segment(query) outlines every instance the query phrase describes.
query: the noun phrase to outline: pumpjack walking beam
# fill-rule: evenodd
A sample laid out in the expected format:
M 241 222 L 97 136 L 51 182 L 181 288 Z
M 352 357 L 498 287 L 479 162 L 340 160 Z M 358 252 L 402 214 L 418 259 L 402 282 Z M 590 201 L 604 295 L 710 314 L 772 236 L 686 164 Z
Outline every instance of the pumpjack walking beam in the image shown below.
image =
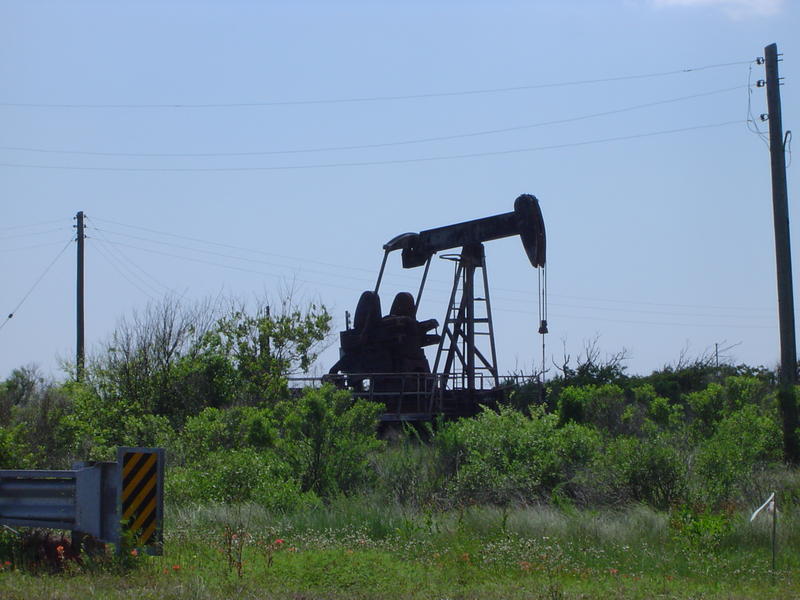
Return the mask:
M 462 247 L 458 258 L 453 287 L 433 372 L 437 373 L 443 353 L 447 352 L 441 375 L 446 379 L 452 374 L 456 359 L 461 363 L 462 375 L 470 395 L 475 389 L 475 377 L 478 362 L 497 382 L 497 367 L 483 242 L 519 235 L 526 253 L 533 267 L 544 267 L 546 255 L 546 239 L 543 219 L 536 197 L 526 194 L 518 197 L 511 212 L 419 232 L 401 234 L 383 245 L 385 252 L 375 289 L 378 292 L 388 256 L 392 251 L 401 250 L 403 268 L 412 268 L 425 265 L 425 274 L 415 303 L 418 307 L 431 259 L 437 252 Z M 484 297 L 479 300 L 486 302 L 486 318 L 475 317 L 475 273 L 478 268 L 483 270 Z M 475 345 L 475 323 L 487 325 L 490 350 L 491 358 L 487 359 Z M 462 289 L 456 316 L 452 317 L 459 285 Z

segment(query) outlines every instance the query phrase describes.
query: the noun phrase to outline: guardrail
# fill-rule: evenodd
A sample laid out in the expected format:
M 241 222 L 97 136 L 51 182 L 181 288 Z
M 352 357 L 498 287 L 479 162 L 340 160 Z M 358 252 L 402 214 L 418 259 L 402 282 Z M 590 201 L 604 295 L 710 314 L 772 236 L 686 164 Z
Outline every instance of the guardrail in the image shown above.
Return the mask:
M 72 470 L 0 470 L 0 525 L 71 530 L 74 540 L 89 535 L 103 542 L 120 545 L 122 535 L 131 535 L 137 546 L 146 547 L 152 553 L 160 553 L 163 540 L 163 494 L 164 450 L 157 448 L 118 448 L 117 462 L 85 462 L 75 463 Z

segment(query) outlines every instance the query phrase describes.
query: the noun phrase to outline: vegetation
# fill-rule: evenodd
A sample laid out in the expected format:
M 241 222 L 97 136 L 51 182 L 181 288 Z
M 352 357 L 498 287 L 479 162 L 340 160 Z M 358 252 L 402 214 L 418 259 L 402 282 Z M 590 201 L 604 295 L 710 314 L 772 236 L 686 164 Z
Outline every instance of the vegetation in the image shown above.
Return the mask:
M 779 541 L 782 552 L 777 571 L 769 571 L 770 528 L 766 520 L 750 524 L 745 513 L 690 515 L 679 509 L 661 513 L 640 505 L 617 511 L 566 511 L 545 507 L 507 509 L 478 506 L 443 512 L 414 510 L 361 496 L 334 500 L 323 507 L 290 515 L 268 511 L 256 504 L 171 507 L 164 557 L 127 554 L 118 558 L 94 556 L 79 564 L 67 557 L 55 559 L 55 567 L 30 571 L 8 566 L 0 574 L 0 597 L 11 599 L 44 598 L 193 598 L 348 599 L 409 598 L 518 599 L 589 598 L 795 598 L 800 592 L 800 558 L 792 550 L 800 543 L 797 510 L 786 511 Z
M 306 370 L 327 338 L 330 319 L 325 307 L 282 302 L 277 310 L 166 301 L 124 321 L 88 363 L 82 381 L 47 381 L 32 367 L 17 368 L 0 386 L 0 468 L 66 468 L 75 460 L 111 460 L 118 445 L 164 446 L 168 452 L 166 495 L 170 512 L 165 559 L 70 557 L 66 546 L 46 560 L 19 554 L 23 542 L 7 531 L 0 536 L 0 594 L 4 597 L 84 597 L 88 586 L 107 586 L 104 596 L 177 597 L 185 592 L 198 597 L 452 597 L 574 597 L 607 594 L 617 597 L 740 597 L 795 596 L 800 592 L 793 575 L 800 559 L 789 551 L 799 543 L 800 473 L 784 464 L 775 374 L 765 369 L 682 360 L 646 376 L 626 375 L 622 353 L 601 361 L 593 344 L 573 368 L 568 357 L 544 390 L 536 382 L 516 387 L 504 405 L 471 418 L 377 436 L 380 407 L 329 386 L 293 394 L 286 384 L 290 373 Z M 749 524 L 745 516 L 774 489 L 781 511 L 779 568 L 765 584 L 770 533 L 764 523 Z M 41 563 L 71 578 L 56 582 L 39 578 Z M 111 582 L 122 567 L 128 573 L 124 590 Z

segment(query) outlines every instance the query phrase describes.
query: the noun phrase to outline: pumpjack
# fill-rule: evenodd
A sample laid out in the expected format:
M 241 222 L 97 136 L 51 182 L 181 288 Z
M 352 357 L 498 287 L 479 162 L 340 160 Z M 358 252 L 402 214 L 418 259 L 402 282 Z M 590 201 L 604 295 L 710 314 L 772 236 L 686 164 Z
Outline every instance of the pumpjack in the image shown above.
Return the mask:
M 489 241 L 518 235 L 532 267 L 544 272 L 546 253 L 545 227 L 538 201 L 534 196 L 525 194 L 518 197 L 511 212 L 413 233 L 403 233 L 383 244 L 384 254 L 374 289 L 362 292 L 353 317 L 353 324 L 340 333 L 340 358 L 330 370 L 327 379 L 360 395 L 385 402 L 387 408 L 383 421 L 415 421 L 431 419 L 437 415 L 455 417 L 476 414 L 480 404 L 493 404 L 500 388 L 484 244 Z M 424 289 L 433 256 L 440 252 L 458 248 L 460 253 L 440 255 L 455 262 L 452 289 L 441 333 L 436 333 L 440 323 L 435 319 L 417 321 L 417 311 Z M 415 298 L 409 291 L 396 294 L 387 316 L 382 313 L 379 292 L 389 254 L 401 250 L 403 269 L 424 267 L 422 279 Z M 432 370 L 423 348 L 437 345 L 434 365 Z M 540 305 L 540 333 L 547 333 L 547 322 Z M 476 295 L 476 284 L 483 289 Z

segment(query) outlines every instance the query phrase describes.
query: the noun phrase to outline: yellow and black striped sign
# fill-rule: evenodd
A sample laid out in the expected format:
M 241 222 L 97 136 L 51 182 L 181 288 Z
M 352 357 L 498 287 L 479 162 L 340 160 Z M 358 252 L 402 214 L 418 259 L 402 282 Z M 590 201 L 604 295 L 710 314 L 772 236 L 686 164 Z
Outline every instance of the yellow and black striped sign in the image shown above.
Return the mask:
M 135 536 L 137 545 L 152 545 L 161 542 L 161 517 L 163 509 L 163 495 L 162 491 L 163 473 L 163 450 L 142 448 L 120 448 L 121 458 L 120 462 L 122 484 L 121 489 L 121 518 L 124 528 Z

